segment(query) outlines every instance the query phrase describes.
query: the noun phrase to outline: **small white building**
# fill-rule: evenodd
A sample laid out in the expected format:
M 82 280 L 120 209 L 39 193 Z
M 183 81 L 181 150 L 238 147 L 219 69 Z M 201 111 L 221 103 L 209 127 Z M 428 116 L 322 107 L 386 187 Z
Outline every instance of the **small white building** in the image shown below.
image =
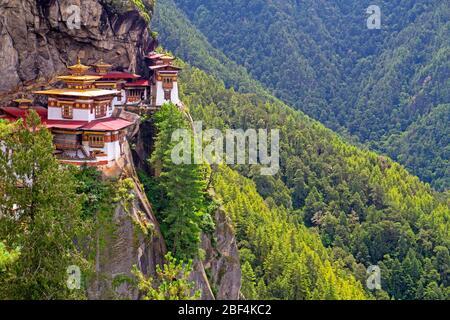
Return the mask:
M 152 109 L 157 110 L 165 103 L 170 102 L 180 107 L 181 103 L 179 98 L 178 75 L 182 69 L 172 64 L 175 58 L 164 54 L 160 54 L 152 52 L 146 58 L 149 64 L 150 71 L 151 97 L 151 105 Z

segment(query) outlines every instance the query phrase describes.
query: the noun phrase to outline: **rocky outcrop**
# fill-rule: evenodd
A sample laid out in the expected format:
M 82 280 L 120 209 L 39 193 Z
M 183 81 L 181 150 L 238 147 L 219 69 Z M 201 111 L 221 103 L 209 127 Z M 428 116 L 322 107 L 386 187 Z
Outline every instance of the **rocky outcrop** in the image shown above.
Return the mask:
M 151 37 L 147 22 L 140 11 L 131 7 L 127 10 L 112 10 L 113 6 L 106 4 L 112 1 L 90 0 L 0 0 L 0 64 L 2 68 L 0 80 L 0 103 L 11 98 L 15 94 L 25 92 L 37 86 L 44 86 L 54 81 L 55 75 L 66 72 L 66 66 L 76 61 L 77 56 L 80 56 L 85 64 L 92 64 L 102 58 L 119 69 L 127 69 L 128 71 L 145 72 L 143 61 L 143 54 L 154 47 L 155 42 Z M 151 8 L 150 2 L 146 1 L 146 7 Z M 77 16 L 79 11 L 79 21 Z
M 117 205 L 111 220 L 103 225 L 97 236 L 96 268 L 94 277 L 90 284 L 88 292 L 90 299 L 138 299 L 139 293 L 135 286 L 130 285 L 133 277 L 131 271 L 135 265 L 142 272 L 148 276 L 155 275 L 156 265 L 162 265 L 167 251 L 163 237 L 160 231 L 159 225 L 144 191 L 140 183 L 134 168 L 132 157 L 129 147 L 127 147 L 124 159 L 117 164 L 117 168 L 105 169 L 104 174 L 107 179 L 129 179 L 133 180 L 133 187 L 130 191 L 134 199 L 128 203 L 121 203 Z
M 191 279 L 196 282 L 196 288 L 202 292 L 202 299 L 207 300 L 237 300 L 240 298 L 241 280 L 241 271 L 238 248 L 236 242 L 235 233 L 227 216 L 228 215 L 220 208 L 216 210 L 214 219 L 216 224 L 216 230 L 212 236 L 202 235 L 202 243 L 201 247 L 206 255 L 202 261 L 198 260 L 194 262 L 194 271 L 191 275 Z
M 154 139 L 156 132 L 153 122 L 150 120 L 142 123 L 140 127 L 141 129 L 139 133 L 136 137 L 136 139 L 131 140 L 133 147 L 133 157 L 136 169 L 141 170 L 150 174 L 152 173 L 150 169 L 148 164 L 148 160 L 150 157 L 153 150 L 154 144 Z

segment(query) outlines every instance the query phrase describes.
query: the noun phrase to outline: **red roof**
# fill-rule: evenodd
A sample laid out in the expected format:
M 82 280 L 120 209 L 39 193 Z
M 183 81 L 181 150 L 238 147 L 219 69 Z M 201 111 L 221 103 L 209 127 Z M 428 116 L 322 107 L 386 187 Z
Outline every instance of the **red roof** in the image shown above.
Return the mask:
M 96 120 L 91 122 L 83 121 L 59 120 L 48 120 L 48 116 L 47 109 L 42 107 L 32 107 L 39 115 L 43 124 L 49 129 L 54 128 L 72 130 L 102 131 L 114 131 L 121 130 L 133 124 L 130 122 L 121 118 L 109 118 Z M 20 118 L 25 118 L 28 113 L 28 109 L 22 109 L 15 107 L 0 107 L 0 110 L 6 114 L 0 118 L 1 119 L 14 122 Z
M 82 121 L 55 120 L 50 120 L 46 121 L 47 128 L 53 128 L 73 130 L 101 131 L 112 131 L 121 130 L 133 124 L 128 121 L 121 118 L 108 118 L 106 119 L 101 119 L 90 122 Z
M 45 121 L 45 123 L 48 129 L 52 128 L 65 129 L 73 130 L 80 129 L 88 123 L 89 122 L 81 121 L 77 121 L 59 120 L 49 120 Z
M 25 119 L 27 116 L 30 109 L 35 110 L 38 114 L 42 121 L 45 121 L 47 118 L 47 109 L 43 107 L 38 106 L 34 106 L 27 109 L 21 109 L 17 107 L 1 107 L 0 109 L 6 114 L 6 118 L 10 121 L 15 121 L 19 119 L 20 118 Z
M 103 119 L 94 121 L 87 124 L 81 128 L 82 130 L 97 131 L 114 131 L 123 129 L 133 124 L 130 122 L 121 118 L 109 118 L 107 119 Z
M 125 86 L 129 87 L 133 87 L 138 86 L 136 87 L 143 86 L 149 86 L 149 82 L 150 81 L 142 79 L 144 80 L 140 80 L 129 83 L 126 83 Z
M 122 72 L 111 72 L 101 76 L 104 79 L 137 79 L 141 77 L 141 76 L 132 73 Z

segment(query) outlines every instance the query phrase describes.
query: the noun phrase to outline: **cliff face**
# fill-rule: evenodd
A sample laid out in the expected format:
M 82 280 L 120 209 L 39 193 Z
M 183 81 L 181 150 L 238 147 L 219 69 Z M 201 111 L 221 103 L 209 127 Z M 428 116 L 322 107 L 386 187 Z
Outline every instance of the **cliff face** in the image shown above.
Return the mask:
M 74 62 L 79 55 L 84 64 L 93 64 L 101 59 L 113 65 L 114 69 L 135 72 L 145 76 L 147 71 L 143 62 L 143 55 L 158 44 L 151 36 L 147 21 L 153 10 L 153 0 L 140 0 L 149 13 L 136 8 L 131 1 L 101 0 L 0 0 L 0 104 L 8 103 L 15 97 L 56 81 L 56 76 L 66 72 L 66 66 Z M 128 149 L 126 157 L 114 167 L 104 170 L 104 177 L 118 179 L 132 179 L 134 200 L 125 206 L 121 204 L 117 206 L 112 214 L 112 219 L 97 236 L 96 269 L 88 290 L 90 299 L 110 299 L 115 298 L 138 299 L 136 289 L 127 285 L 126 279 L 131 276 L 131 269 L 135 264 L 144 274 L 153 275 L 158 264 L 162 264 L 166 249 L 165 242 L 159 228 L 158 222 L 137 177 L 136 168 L 149 172 L 147 160 L 153 149 L 154 128 L 150 121 L 141 123 L 139 116 L 118 110 L 121 116 L 135 123 L 131 129 L 128 139 L 133 146 L 132 150 Z M 202 299 L 238 299 L 241 281 L 239 259 L 234 233 L 222 210 L 218 210 L 215 217 L 217 227 L 213 237 L 202 235 L 202 248 L 206 254 L 204 261 L 196 261 L 192 278 L 196 283 L 197 289 L 202 290 Z M 74 13 L 68 9 L 73 5 L 80 7 L 80 28 L 70 28 Z
M 102 58 L 116 67 L 139 72 L 144 71 L 142 63 L 142 57 L 144 53 L 155 45 L 155 41 L 151 38 L 148 23 L 141 13 L 131 5 L 115 10 L 108 0 L 0 0 L 0 64 L 3 70 L 0 79 L 0 96 L 5 100 L 16 93 L 24 91 L 29 87 L 48 84 L 58 74 L 64 73 L 66 65 L 75 62 L 77 56 L 81 57 L 86 64 L 94 63 Z M 76 25 L 77 20 L 77 9 L 72 5 L 79 6 L 79 29 Z M 151 3 L 146 0 L 146 8 L 151 9 Z
M 194 271 L 191 275 L 191 279 L 197 284 L 197 288 L 202 291 L 202 299 L 207 300 L 239 300 L 240 296 L 241 282 L 241 269 L 239 255 L 234 231 L 225 211 L 221 208 L 218 208 L 214 216 L 214 220 L 216 224 L 216 230 L 212 236 L 202 235 L 202 241 L 201 248 L 205 251 L 205 256 L 203 260 L 196 260 L 194 266 Z
M 130 149 L 127 145 L 124 158 L 115 167 L 103 170 L 105 178 L 128 179 L 133 180 L 133 188 L 128 191 L 133 195 L 133 201 L 118 204 L 113 212 L 111 221 L 103 226 L 97 235 L 96 266 L 95 275 L 90 283 L 88 293 L 89 299 L 130 299 L 134 300 L 139 298 L 139 292 L 126 280 L 132 278 L 131 271 L 134 265 L 146 275 L 154 275 L 156 271 L 156 266 L 163 264 L 165 255 L 167 251 L 164 239 L 160 231 L 159 224 L 153 212 L 152 208 L 140 183 L 133 162 L 133 158 Z M 130 133 L 129 139 L 132 139 L 139 130 L 140 122 L 137 115 L 123 112 L 119 115 L 135 123 L 135 127 Z

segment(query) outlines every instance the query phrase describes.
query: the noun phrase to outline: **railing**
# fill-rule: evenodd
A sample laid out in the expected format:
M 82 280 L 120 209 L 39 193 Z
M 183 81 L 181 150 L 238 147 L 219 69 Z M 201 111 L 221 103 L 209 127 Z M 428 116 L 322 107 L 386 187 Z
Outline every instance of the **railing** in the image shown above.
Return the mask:
M 104 148 L 105 144 L 105 142 L 91 142 L 93 141 L 89 142 L 89 146 L 92 148 Z
M 88 153 L 84 147 L 80 144 L 58 144 L 56 143 L 55 145 L 57 149 L 62 150 L 63 152 L 59 154 L 56 155 L 57 160 L 81 161 L 93 161 L 97 159 L 96 156 L 90 155 Z M 73 151 L 77 151 L 75 156 L 71 156 L 64 153 L 66 152 L 63 151 L 67 151 L 68 150 Z M 83 157 L 77 155 L 80 150 L 83 155 Z
M 81 144 L 76 143 L 58 142 L 56 141 L 54 142 L 56 149 L 63 150 L 77 150 L 81 148 L 82 147 Z

